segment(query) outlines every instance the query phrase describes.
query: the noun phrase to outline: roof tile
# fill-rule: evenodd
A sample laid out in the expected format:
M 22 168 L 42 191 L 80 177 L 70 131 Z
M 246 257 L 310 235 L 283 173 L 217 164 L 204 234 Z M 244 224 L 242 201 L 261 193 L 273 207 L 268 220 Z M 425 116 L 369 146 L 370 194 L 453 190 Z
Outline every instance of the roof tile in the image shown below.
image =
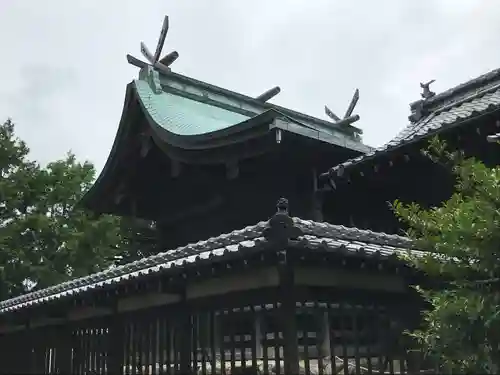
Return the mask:
M 25 307 L 40 304 L 50 300 L 58 299 L 68 295 L 73 295 L 106 285 L 119 283 L 123 280 L 136 278 L 142 275 L 156 273 L 162 270 L 197 262 L 201 259 L 217 258 L 227 253 L 243 252 L 267 241 L 263 236 L 265 230 L 268 226 L 268 222 L 261 222 L 255 225 L 226 234 L 164 252 L 124 265 L 110 268 L 104 271 L 66 282 L 41 290 L 0 302 L 0 314 L 21 309 Z M 412 241 L 405 237 L 336 225 L 293 218 L 294 225 L 302 230 L 303 234 L 299 242 L 309 248 L 314 249 L 326 246 L 330 250 L 334 251 L 341 248 L 353 253 L 363 250 L 367 255 L 378 254 L 382 256 L 388 256 L 406 251 L 412 247 Z
M 409 125 L 386 144 L 366 154 L 350 159 L 331 168 L 328 173 L 332 176 L 336 171 L 348 169 L 357 164 L 373 159 L 379 155 L 389 152 L 411 142 L 433 135 L 444 129 L 460 125 L 463 121 L 486 112 L 500 109 L 500 69 L 480 77 L 465 84 L 460 85 L 453 89 L 446 91 L 447 95 L 453 95 L 460 88 L 460 96 L 453 100 L 445 97 L 444 93 L 430 99 L 435 103 L 437 98 L 443 101 L 445 105 L 435 106 L 432 112 L 418 121 Z M 486 88 L 481 89 L 476 87 L 477 83 L 488 84 Z M 471 92 L 467 94 L 463 93 L 468 84 L 472 87 Z M 489 78 L 498 80 L 494 82 L 487 82 Z

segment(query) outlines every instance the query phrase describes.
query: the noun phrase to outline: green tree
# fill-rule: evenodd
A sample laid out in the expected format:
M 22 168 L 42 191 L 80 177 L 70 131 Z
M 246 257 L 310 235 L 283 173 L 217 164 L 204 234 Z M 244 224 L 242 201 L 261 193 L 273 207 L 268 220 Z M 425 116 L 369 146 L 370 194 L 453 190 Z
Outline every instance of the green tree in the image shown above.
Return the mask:
M 416 287 L 428 303 L 429 309 L 423 313 L 423 322 L 420 329 L 410 333 L 425 350 L 428 356 L 438 361 L 446 372 L 472 374 L 499 373 L 500 357 L 500 210 L 500 168 L 489 168 L 475 158 L 466 158 L 460 151 L 449 152 L 445 143 L 436 138 L 432 140 L 426 153 L 433 161 L 450 170 L 456 177 L 456 188 L 451 198 L 438 207 L 426 209 L 416 204 L 394 203 L 395 214 L 409 227 L 407 234 L 415 240 L 418 248 L 428 252 L 424 257 L 409 253 L 407 257 L 411 264 L 434 280 L 440 280 L 439 287 Z
M 123 240 L 122 245 L 122 251 L 116 255 L 115 260 L 116 264 L 125 264 L 156 254 L 162 250 L 160 246 L 158 245 L 159 241 L 156 224 L 154 221 L 144 220 L 131 217 L 125 217 L 121 219 L 120 228 Z
M 38 289 L 61 282 L 70 278 L 84 275 L 101 270 L 109 266 L 120 252 L 124 241 L 121 234 L 120 219 L 104 215 L 97 218 L 76 204 L 94 180 L 95 172 L 93 165 L 87 162 L 83 163 L 78 162 L 73 154 L 68 154 L 66 158 L 50 163 L 45 168 L 28 159 L 29 150 L 26 144 L 15 136 L 13 123 L 9 119 L 0 128 L 0 300 L 21 294 L 34 288 Z

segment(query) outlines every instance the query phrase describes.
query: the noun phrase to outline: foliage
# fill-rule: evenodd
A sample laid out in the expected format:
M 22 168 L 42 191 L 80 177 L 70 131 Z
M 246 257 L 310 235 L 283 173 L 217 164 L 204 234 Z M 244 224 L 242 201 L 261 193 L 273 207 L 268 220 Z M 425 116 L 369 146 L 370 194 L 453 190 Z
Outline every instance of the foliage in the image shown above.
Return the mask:
M 500 336 L 500 229 L 500 168 L 489 168 L 475 158 L 467 158 L 459 151 L 449 152 L 445 143 L 436 138 L 431 141 L 426 154 L 433 161 L 450 170 L 456 177 L 456 189 L 451 198 L 438 207 L 425 209 L 416 204 L 406 204 L 396 201 L 393 207 L 397 215 L 409 228 L 407 234 L 415 240 L 418 248 L 428 252 L 423 258 L 411 253 L 406 257 L 412 265 L 434 279 L 438 278 L 444 282 L 439 288 L 417 288 L 429 304 L 429 310 L 424 312 L 422 328 L 410 333 L 424 348 L 429 356 L 439 361 L 446 372 L 474 374 L 498 373 L 500 362 L 499 340 Z
M 94 179 L 95 172 L 93 164 L 77 162 L 75 156 L 70 153 L 64 159 L 49 163 L 45 168 L 28 159 L 29 150 L 24 142 L 15 137 L 13 121 L 7 120 L 0 128 L 0 300 L 23 293 L 33 288 L 41 288 L 64 281 L 68 278 L 82 276 L 108 267 L 119 252 L 123 241 L 119 219 L 111 216 L 94 217 L 77 204 L 84 193 L 91 185 Z
M 122 251 L 116 255 L 115 260 L 116 264 L 126 264 L 158 253 L 160 249 L 157 236 L 156 225 L 154 221 L 143 220 L 129 217 L 125 217 L 121 219 L 120 225 L 120 229 L 123 240 L 122 247 L 121 245 Z

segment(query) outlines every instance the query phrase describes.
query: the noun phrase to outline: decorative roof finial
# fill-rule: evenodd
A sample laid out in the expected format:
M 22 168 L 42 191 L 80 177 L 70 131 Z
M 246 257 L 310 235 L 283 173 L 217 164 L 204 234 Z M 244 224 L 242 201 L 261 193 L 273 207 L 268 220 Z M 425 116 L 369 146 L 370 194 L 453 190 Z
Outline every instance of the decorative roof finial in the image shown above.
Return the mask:
M 430 98 L 436 95 L 434 91 L 433 93 L 430 89 L 430 85 L 435 82 L 434 78 L 433 80 L 431 80 L 426 83 L 420 83 L 420 85 L 423 90 L 422 94 L 421 92 L 421 97 L 425 100 Z
M 288 215 L 289 202 L 288 201 L 286 198 L 280 198 L 277 202 L 276 206 L 277 210 L 277 213 L 281 214 L 285 214 Z
M 352 115 L 353 112 L 359 100 L 359 89 L 356 89 L 346 112 L 343 119 L 341 119 L 334 113 L 325 105 L 325 114 L 333 120 L 336 125 L 343 126 L 347 126 L 352 124 L 360 119 L 360 115 Z
M 289 204 L 287 198 L 280 198 L 276 205 L 277 211 L 270 219 L 268 223 L 269 227 L 264 230 L 264 236 L 267 240 L 284 243 L 291 239 L 296 239 L 304 234 L 301 229 L 295 226 L 293 219 L 290 217 L 288 212 Z
M 154 55 L 152 54 L 144 43 L 145 42 L 141 42 L 141 52 L 146 59 L 148 60 L 149 64 L 134 57 L 128 54 L 127 55 L 127 60 L 130 64 L 138 67 L 143 68 L 149 65 L 153 66 L 156 69 L 164 73 L 171 72 L 169 67 L 179 56 L 178 52 L 174 51 L 166 55 L 160 60 L 160 56 L 166 37 L 169 27 L 169 20 L 168 16 L 165 16 L 163 24 L 157 46 Z

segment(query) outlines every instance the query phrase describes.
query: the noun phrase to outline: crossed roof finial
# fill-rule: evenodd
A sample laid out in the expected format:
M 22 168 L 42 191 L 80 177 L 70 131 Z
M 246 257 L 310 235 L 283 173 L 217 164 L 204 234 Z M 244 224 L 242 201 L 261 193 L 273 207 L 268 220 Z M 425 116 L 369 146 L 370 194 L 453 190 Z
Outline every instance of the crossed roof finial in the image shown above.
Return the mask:
M 157 45 L 154 55 L 148 49 L 144 42 L 141 42 L 141 52 L 146 59 L 149 63 L 149 64 L 134 57 L 128 54 L 127 55 L 127 60 L 130 64 L 138 67 L 143 68 L 148 65 L 152 66 L 156 69 L 164 73 L 170 72 L 170 66 L 179 56 L 178 52 L 174 51 L 169 53 L 160 59 L 160 56 L 162 51 L 169 27 L 169 20 L 168 16 L 165 16 L 159 39 Z
M 359 100 L 359 89 L 356 89 L 346 112 L 342 119 L 338 116 L 325 105 L 324 110 L 325 108 L 325 114 L 333 120 L 335 124 L 342 126 L 350 125 L 360 119 L 360 115 L 352 115 L 353 112 Z

